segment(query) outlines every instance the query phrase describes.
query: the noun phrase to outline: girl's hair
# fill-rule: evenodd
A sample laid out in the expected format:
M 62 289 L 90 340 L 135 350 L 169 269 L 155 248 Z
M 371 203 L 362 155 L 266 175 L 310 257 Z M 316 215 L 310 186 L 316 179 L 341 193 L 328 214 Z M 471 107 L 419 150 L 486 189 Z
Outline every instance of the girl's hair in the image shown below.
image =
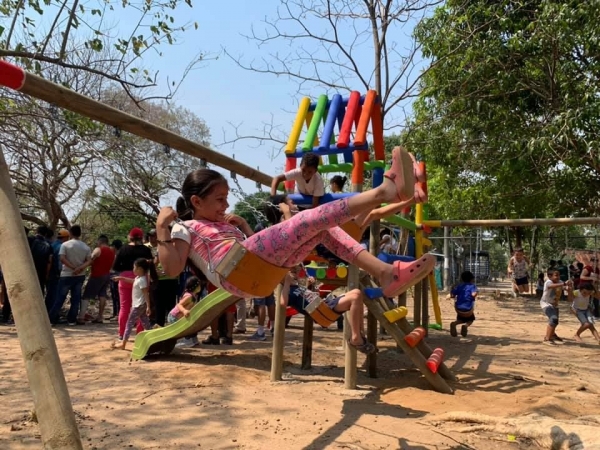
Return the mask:
M 594 292 L 595 290 L 593 284 L 589 283 L 583 283 L 578 286 L 579 290 L 584 290 Z
M 134 263 L 134 267 L 140 267 L 147 275 L 149 272 L 150 276 L 151 282 L 155 282 L 158 281 L 158 274 L 154 262 L 150 260 L 143 258 L 137 258 Z
M 194 214 L 194 210 L 192 205 L 191 198 L 194 195 L 200 198 L 204 198 L 211 193 L 216 186 L 225 184 L 227 186 L 227 181 L 220 173 L 210 169 L 200 169 L 189 173 L 184 180 L 181 190 L 181 196 L 177 199 L 176 208 L 178 215 L 181 220 L 191 220 Z
M 196 289 L 201 286 L 201 282 L 199 278 L 195 276 L 190 276 L 187 280 L 185 286 L 185 291 L 190 293 L 193 294 Z
M 279 224 L 283 215 L 278 206 L 281 203 L 285 203 L 287 199 L 287 194 L 278 194 L 270 198 L 270 203 L 265 203 L 263 207 L 263 211 L 267 219 L 271 225 Z
M 332 177 L 330 181 L 330 184 L 335 184 L 339 189 L 341 191 L 343 190 L 344 186 L 348 179 L 346 176 L 343 177 L 339 175 L 335 175 L 337 176 Z
M 468 271 L 465 271 L 461 273 L 460 277 L 462 282 L 465 283 L 472 283 L 475 279 L 475 277 L 472 272 Z
M 543 272 L 539 272 L 538 275 L 538 279 L 542 279 L 544 278 L 544 274 Z

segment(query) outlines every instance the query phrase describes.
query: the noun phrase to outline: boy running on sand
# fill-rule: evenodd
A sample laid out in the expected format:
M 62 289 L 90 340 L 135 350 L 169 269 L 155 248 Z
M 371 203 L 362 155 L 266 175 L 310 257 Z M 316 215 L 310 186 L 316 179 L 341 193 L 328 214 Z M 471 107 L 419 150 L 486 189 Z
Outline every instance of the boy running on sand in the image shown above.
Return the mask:
M 594 323 L 592 297 L 598 298 L 600 294 L 595 291 L 593 285 L 589 283 L 585 283 L 580 285 L 578 290 L 568 289 L 568 297 L 571 304 L 571 309 L 578 319 L 581 324 L 574 337 L 575 341 L 582 342 L 581 335 L 582 332 L 589 329 L 598 342 L 600 344 L 600 336 L 595 328 Z
M 475 319 L 474 310 L 474 305 L 478 292 L 473 273 L 469 271 L 466 271 L 461 274 L 461 283 L 452 289 L 450 296 L 455 300 L 455 308 L 457 315 L 457 319 L 450 324 L 450 333 L 452 337 L 457 337 L 457 325 L 461 324 L 461 336 L 466 337 L 468 332 L 468 327 L 472 324 Z
M 548 319 L 548 324 L 546 330 L 546 334 L 543 342 L 547 345 L 556 345 L 559 341 L 561 344 L 564 340 L 556 335 L 556 328 L 559 322 L 559 311 L 558 302 L 561 296 L 562 292 L 566 285 L 565 282 L 560 281 L 560 272 L 556 269 L 549 269 L 547 272 L 548 280 L 544 283 L 544 287 L 542 297 L 540 301 L 540 305 Z

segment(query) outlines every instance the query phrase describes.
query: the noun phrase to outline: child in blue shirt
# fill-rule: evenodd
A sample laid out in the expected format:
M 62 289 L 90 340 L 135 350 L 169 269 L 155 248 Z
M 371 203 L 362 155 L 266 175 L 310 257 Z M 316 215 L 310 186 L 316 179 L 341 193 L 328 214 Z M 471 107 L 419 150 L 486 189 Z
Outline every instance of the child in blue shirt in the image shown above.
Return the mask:
M 455 299 L 455 309 L 457 313 L 457 319 L 450 324 L 450 336 L 457 337 L 457 325 L 461 323 L 461 336 L 466 337 L 468 332 L 468 327 L 472 324 L 475 319 L 474 310 L 474 305 L 478 290 L 474 282 L 475 278 L 472 272 L 466 271 L 461 274 L 461 284 L 453 288 L 450 295 L 451 298 Z

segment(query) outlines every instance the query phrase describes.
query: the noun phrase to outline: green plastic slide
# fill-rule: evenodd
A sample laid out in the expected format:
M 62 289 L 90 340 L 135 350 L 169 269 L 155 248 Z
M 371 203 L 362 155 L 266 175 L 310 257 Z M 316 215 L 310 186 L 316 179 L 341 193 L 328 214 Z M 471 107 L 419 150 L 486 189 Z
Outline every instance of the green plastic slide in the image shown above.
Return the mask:
M 140 360 L 145 358 L 148 354 L 158 353 L 169 354 L 173 349 L 178 339 L 191 334 L 201 331 L 209 326 L 211 322 L 226 310 L 230 306 L 236 303 L 239 298 L 222 289 L 219 289 L 204 298 L 191 309 L 189 317 L 184 317 L 172 324 L 162 328 L 144 331 L 136 336 L 131 356 L 131 360 Z

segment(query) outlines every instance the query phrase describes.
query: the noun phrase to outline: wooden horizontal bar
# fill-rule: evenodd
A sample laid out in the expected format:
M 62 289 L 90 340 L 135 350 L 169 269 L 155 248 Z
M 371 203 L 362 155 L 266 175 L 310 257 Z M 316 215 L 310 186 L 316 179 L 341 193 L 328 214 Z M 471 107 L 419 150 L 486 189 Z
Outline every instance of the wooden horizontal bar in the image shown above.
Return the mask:
M 241 176 L 267 186 L 271 185 L 272 177 L 225 155 L 156 125 L 80 94 L 67 88 L 30 73 L 5 61 L 0 61 L 0 83 L 26 94 L 108 125 L 160 144 L 167 145 L 171 148 L 201 159 Z M 11 84 L 5 73 L 12 73 L 20 70 L 25 77 L 21 84 Z
M 436 228 L 441 227 L 499 227 L 504 226 L 523 227 L 541 225 L 568 226 L 573 225 L 600 224 L 600 217 L 578 217 L 574 218 L 543 218 L 521 219 L 501 219 L 467 220 L 433 220 L 423 221 L 422 225 Z

